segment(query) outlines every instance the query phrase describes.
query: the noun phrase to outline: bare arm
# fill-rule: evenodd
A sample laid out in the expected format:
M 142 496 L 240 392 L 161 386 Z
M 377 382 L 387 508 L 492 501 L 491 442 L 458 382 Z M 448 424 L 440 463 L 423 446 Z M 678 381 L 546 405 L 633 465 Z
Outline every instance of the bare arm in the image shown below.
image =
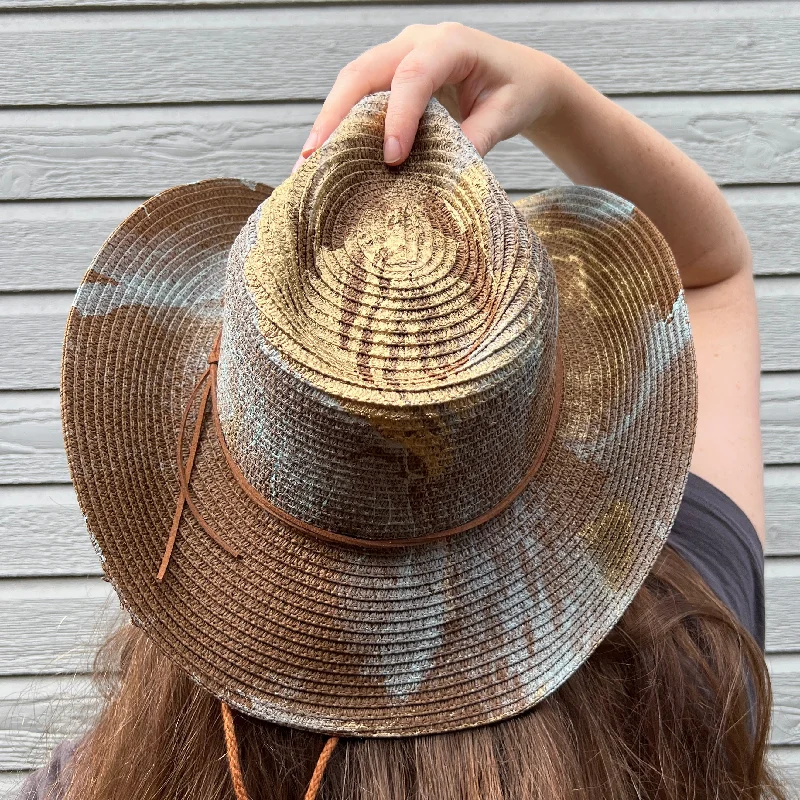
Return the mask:
M 330 134 L 356 101 L 371 91 L 392 89 L 385 122 L 384 156 L 387 163 L 402 163 L 411 149 L 420 117 L 434 93 L 461 124 L 463 130 L 483 156 L 498 142 L 520 133 L 546 154 L 575 183 L 603 187 L 630 200 L 649 216 L 661 231 L 675 255 L 687 299 L 697 355 L 699 386 L 698 429 L 691 469 L 731 496 L 749 516 L 764 541 L 763 478 L 759 418 L 759 342 L 750 249 L 745 233 L 714 181 L 691 159 L 651 127 L 598 92 L 565 65 L 549 55 L 455 23 L 411 26 L 391 41 L 369 50 L 342 69 L 324 104 L 301 154 L 306 157 Z
M 561 63 L 555 96 L 550 110 L 522 132 L 575 183 L 603 187 L 630 200 L 650 217 L 668 241 L 678 263 L 683 283 L 687 289 L 716 283 L 749 266 L 750 254 L 746 236 L 728 203 L 710 176 L 696 163 L 653 128 L 601 94 Z

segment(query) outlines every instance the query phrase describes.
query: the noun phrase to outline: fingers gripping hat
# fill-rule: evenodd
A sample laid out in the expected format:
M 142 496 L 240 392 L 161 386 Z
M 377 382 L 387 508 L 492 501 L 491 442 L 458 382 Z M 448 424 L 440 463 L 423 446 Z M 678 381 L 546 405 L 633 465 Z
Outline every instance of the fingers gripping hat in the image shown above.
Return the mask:
M 383 163 L 383 127 L 388 91 L 366 96 L 304 165 L 277 188 L 223 178 L 176 187 L 147 200 L 112 233 L 83 279 L 69 317 L 63 354 L 62 409 L 68 458 L 79 500 L 102 565 L 130 616 L 172 660 L 227 706 L 272 722 L 338 736 L 405 736 L 454 730 L 497 721 L 528 709 L 558 687 L 583 663 L 628 607 L 664 543 L 684 490 L 693 443 L 696 406 L 695 362 L 687 311 L 672 254 L 658 230 L 642 212 L 611 192 L 582 186 L 549 189 L 513 203 L 442 104 L 430 100 L 408 160 L 395 168 Z

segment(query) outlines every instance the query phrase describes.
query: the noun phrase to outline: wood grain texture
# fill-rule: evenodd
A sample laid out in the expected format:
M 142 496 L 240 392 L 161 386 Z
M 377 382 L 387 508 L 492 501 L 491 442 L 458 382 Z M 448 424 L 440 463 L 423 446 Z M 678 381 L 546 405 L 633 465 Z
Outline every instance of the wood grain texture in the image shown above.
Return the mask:
M 765 566 L 766 608 L 766 647 L 768 652 L 779 653 L 800 653 L 800 616 L 797 612 L 798 602 L 800 595 L 800 557 L 790 558 L 772 558 L 767 560 Z
M 42 486 L 1 487 L 0 492 L 0 548 L 2 555 L 0 562 L 0 577 L 56 576 L 71 575 L 102 575 L 101 566 L 93 548 L 71 484 Z
M 59 397 L 57 391 L 43 392 L 0 393 L 0 483 L 22 484 L 64 482 L 70 479 L 63 445 Z
M 0 215 L 0 240 L 4 243 L 0 250 L 0 292 L 71 290 L 76 287 L 98 249 L 119 223 L 146 198 L 128 200 L 17 202 L 6 203 Z M 796 221 L 800 216 L 800 188 L 778 187 L 731 187 L 723 191 L 748 235 L 754 255 L 754 270 L 757 275 L 800 274 L 800 228 Z M 53 234 L 58 236 L 58 250 L 54 253 Z M 527 192 L 512 192 L 513 200 Z
M 0 680 L 0 762 L 8 770 L 24 770 L 37 767 L 46 761 L 52 748 L 61 740 L 75 738 L 88 729 L 100 705 L 99 695 L 87 676 L 76 675 L 56 678 L 7 678 Z
M 747 234 L 753 254 L 755 275 L 783 275 L 800 273 L 800 225 L 796 224 L 800 216 L 800 189 L 796 187 L 767 186 L 731 187 L 722 191 Z
M 33 9 L 55 10 L 60 9 L 74 10 L 137 9 L 190 9 L 200 7 L 232 8 L 298 4 L 311 2 L 323 4 L 331 4 L 337 0 L 0 0 L 0 10 L 7 10 L 11 11 Z M 669 12 L 674 6 L 685 5 L 702 5 L 700 3 L 683 0 L 679 3 L 656 0 L 645 0 L 649 6 L 658 7 Z M 379 5 L 387 0 L 348 0 L 348 4 L 370 4 Z M 561 5 L 567 5 L 576 2 L 585 2 L 585 0 L 562 0 Z M 488 0 L 489 12 L 493 11 L 494 0 Z M 772 2 L 763 5 L 781 6 L 787 3 Z M 405 5 L 413 5 L 423 0 L 411 0 Z M 680 19 L 680 7 L 672 14 Z M 621 0 L 606 0 L 610 5 Z M 732 7 L 742 3 L 731 2 Z M 642 2 L 629 5 L 642 5 Z
M 13 342 L 13 347 L 9 346 L 0 349 L 0 389 L 23 389 L 58 388 L 60 377 L 60 355 L 67 316 L 74 294 L 54 294 L 31 295 L 0 295 L 0 336 L 4 342 Z
M 101 579 L 93 577 L 7 580 L 0 581 L 0 617 L 3 621 L 0 631 L 0 675 L 41 674 L 64 674 L 89 671 L 97 648 L 104 635 L 120 617 L 119 602 L 110 585 Z
M 0 772 L 0 800 L 19 800 L 19 791 L 25 779 L 30 771 L 8 771 L 6 772 Z
M 770 752 L 770 760 L 773 766 L 780 774 L 785 784 L 790 790 L 789 797 L 794 800 L 800 796 L 800 747 L 796 746 L 785 746 L 783 747 L 774 747 Z
M 395 37 L 408 24 L 456 21 L 555 55 L 605 93 L 704 92 L 800 89 L 800 68 L 793 43 L 800 37 L 800 9 L 789 3 L 760 4 L 758 11 L 746 2 L 669 4 L 640 2 L 631 5 L 603 4 L 543 3 L 330 7 L 185 9 L 179 13 L 152 10 L 123 14 L 99 11 L 68 14 L 6 14 L 0 40 L 0 105 L 161 103 L 165 102 L 264 101 L 324 98 L 341 67 L 368 48 Z
M 773 657 L 768 659 L 773 688 L 773 727 L 771 737 L 772 743 L 776 745 L 800 745 L 800 657 L 792 655 Z
M 762 372 L 796 370 L 800 365 L 800 337 L 798 337 L 798 323 L 800 319 L 800 280 L 787 277 L 760 278 L 756 282 L 756 292 L 758 303 Z
M 793 373 L 762 374 L 761 387 L 761 414 L 764 456 L 765 464 L 786 464 L 797 463 L 800 458 L 800 375 Z
M 783 556 L 800 555 L 800 466 L 789 467 L 767 467 L 765 471 L 766 537 L 766 552 L 770 555 Z
M 5 204 L 0 211 L 0 286 L 0 292 L 74 290 L 89 267 L 96 252 L 114 230 L 146 197 L 137 200 L 26 202 Z
M 145 197 L 176 184 L 212 177 L 229 176 L 260 180 L 274 186 L 283 181 L 289 174 L 319 108 L 319 104 L 282 103 L 261 105 L 160 106 L 38 109 L 35 113 L 13 109 L 0 109 L 0 200 Z M 620 100 L 620 104 L 656 128 L 699 163 L 719 184 L 776 183 L 800 182 L 800 94 L 770 95 L 723 95 L 703 97 L 639 97 Z M 528 141 L 519 136 L 499 144 L 487 157 L 486 162 L 507 190 L 528 190 L 567 183 L 566 177 Z

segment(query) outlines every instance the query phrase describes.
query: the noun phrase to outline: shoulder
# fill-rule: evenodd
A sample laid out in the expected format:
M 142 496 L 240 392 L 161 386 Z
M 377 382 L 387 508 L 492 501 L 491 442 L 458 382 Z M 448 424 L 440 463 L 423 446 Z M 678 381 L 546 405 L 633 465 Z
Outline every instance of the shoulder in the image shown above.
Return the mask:
M 742 509 L 754 526 L 763 544 L 765 536 L 763 480 L 760 421 L 760 362 L 757 308 L 753 278 L 750 269 L 742 269 L 731 277 L 713 285 L 689 289 L 685 291 L 697 360 L 698 394 L 698 411 L 696 437 L 691 469 L 724 492 Z
M 695 569 L 718 597 L 750 632 L 763 649 L 765 632 L 764 593 L 764 556 L 761 541 L 751 519 L 733 499 L 715 485 L 695 474 L 690 473 L 680 508 L 667 541 L 679 555 Z
M 78 739 L 63 740 L 52 751 L 48 763 L 27 777 L 16 800 L 60 800 L 63 794 L 63 789 L 59 784 L 59 780 L 63 775 L 78 744 Z

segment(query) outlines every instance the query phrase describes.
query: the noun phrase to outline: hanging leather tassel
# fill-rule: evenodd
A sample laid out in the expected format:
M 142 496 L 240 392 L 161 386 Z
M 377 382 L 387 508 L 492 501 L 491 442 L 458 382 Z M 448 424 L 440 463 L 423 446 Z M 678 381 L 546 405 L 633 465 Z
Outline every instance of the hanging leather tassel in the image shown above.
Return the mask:
M 219 357 L 219 336 L 208 357 L 208 366 L 200 376 L 188 398 L 180 424 L 177 442 L 177 472 L 181 490 L 177 503 L 168 539 L 157 576 L 158 581 L 163 580 L 173 549 L 183 512 L 186 505 L 205 531 L 224 549 L 236 557 L 240 556 L 237 550 L 231 547 L 209 526 L 196 507 L 189 494 L 189 484 L 198 448 L 201 431 L 206 414 L 209 399 L 213 391 L 212 377 Z M 185 433 L 192 406 L 201 389 L 202 393 L 188 458 L 185 466 L 183 462 L 183 446 Z

